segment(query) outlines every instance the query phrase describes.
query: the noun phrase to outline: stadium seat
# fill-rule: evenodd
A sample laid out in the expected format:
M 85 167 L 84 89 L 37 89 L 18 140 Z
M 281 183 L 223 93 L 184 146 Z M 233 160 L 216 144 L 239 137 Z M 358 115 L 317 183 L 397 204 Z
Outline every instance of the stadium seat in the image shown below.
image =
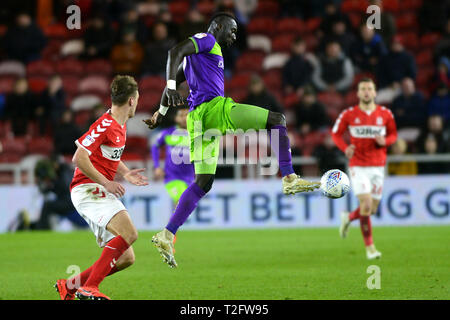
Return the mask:
M 26 155 L 27 149 L 27 138 L 25 137 L 13 137 L 9 138 L 5 138 L 0 140 L 3 149 L 2 154 L 2 155 L 6 154 L 12 156 L 13 159 L 15 157 L 13 156 L 18 156 L 20 160 L 20 158 Z
M 413 32 L 402 32 L 404 33 L 399 33 L 399 35 L 402 39 L 405 47 L 409 50 L 414 52 L 418 50 L 420 46 L 419 41 L 419 37 L 418 39 L 417 33 Z
M 246 87 L 245 88 L 237 89 L 227 90 L 227 95 L 231 97 L 234 101 L 239 103 L 244 101 L 248 95 L 248 91 Z
M 278 16 L 280 11 L 279 5 L 276 1 L 264 0 L 266 1 L 260 0 L 257 5 L 256 9 L 253 13 L 254 16 L 265 16 L 276 17 Z
M 261 34 L 265 35 L 270 36 L 275 32 L 275 21 L 273 18 L 267 17 L 255 17 L 257 18 L 253 18 L 247 26 L 247 33 L 250 34 Z
M 280 35 L 289 33 L 290 34 L 300 35 L 301 34 L 306 30 L 306 26 L 304 22 L 301 19 L 293 17 L 285 17 L 278 21 L 277 26 L 277 34 L 281 34 Z
M 295 35 L 293 34 L 279 34 L 272 38 L 272 51 L 275 52 L 285 52 L 287 53 L 291 51 L 292 42 L 293 42 Z
M 139 89 L 142 91 L 155 91 L 160 93 L 161 95 L 166 85 L 166 81 L 163 77 L 157 76 L 147 76 L 149 77 L 144 77 L 140 79 L 139 84 Z
M 351 13 L 348 14 L 348 15 L 353 28 L 358 29 L 358 28 L 361 23 L 362 19 L 362 15 L 361 13 L 353 12 Z
M 169 10 L 172 15 L 172 18 L 175 23 L 179 24 L 183 22 L 186 15 L 188 11 L 190 6 L 189 2 L 183 1 L 173 1 L 169 3 Z
M 14 76 L 0 76 L 0 92 L 3 93 L 7 94 L 13 91 L 14 85 L 15 82 L 17 78 Z
M 42 51 L 41 54 L 41 58 L 44 60 L 57 61 L 60 57 L 60 49 L 63 42 L 64 41 L 58 40 L 50 40 L 46 46 Z
M 440 39 L 441 37 L 442 36 L 438 33 L 426 33 L 428 34 L 424 34 L 420 39 L 420 46 L 423 48 L 430 47 L 434 47 Z
M 0 63 L 0 75 L 3 76 L 11 76 L 24 77 L 26 74 L 26 68 L 24 64 L 19 61 L 12 60 L 8 60 Z
M 84 72 L 83 63 L 78 60 L 74 59 L 65 59 L 57 62 L 57 72 L 61 74 L 80 75 Z
M 225 87 L 229 90 L 245 88 L 247 88 L 250 80 L 251 74 L 249 73 L 235 73 L 231 80 L 227 81 L 227 86 Z
M 205 16 L 211 16 L 215 9 L 215 5 L 213 1 L 207 0 L 201 0 L 197 2 L 197 9 L 201 14 Z
M 249 35 L 247 38 L 247 47 L 251 50 L 260 50 L 265 52 L 266 53 L 270 53 L 271 51 L 271 43 L 272 45 L 270 38 L 264 35 Z
M 314 52 L 317 47 L 319 43 L 318 37 L 311 33 L 310 33 L 304 37 L 304 40 L 306 44 L 307 50 L 307 51 Z
M 416 16 L 416 14 L 412 13 L 404 13 L 402 14 L 397 16 L 396 19 L 396 25 L 399 30 L 405 30 L 409 31 L 412 29 L 416 29 L 418 28 L 418 24 Z
M 383 0 L 383 10 L 387 11 L 385 12 L 390 12 L 394 14 L 396 14 L 398 11 L 399 13 L 400 5 L 398 0 Z M 403 6 L 404 6 L 403 2 L 402 5 Z
M 274 68 L 282 68 L 285 64 L 289 58 L 290 56 L 289 54 L 281 52 L 276 52 L 278 53 L 273 53 L 266 56 L 263 61 L 263 68 L 264 70 L 268 70 Z
M 344 13 L 350 13 L 354 12 L 361 13 L 365 12 L 367 7 L 367 3 L 365 1 L 355 0 L 344 0 L 346 1 L 342 2 L 340 10 Z
M 402 0 L 401 6 L 399 6 L 399 11 L 408 10 L 418 10 L 422 5 L 422 0 Z
M 143 112 L 149 112 L 153 113 L 159 104 L 160 104 L 162 92 L 158 92 L 147 91 L 140 93 L 139 104 L 139 110 Z
M 428 88 L 430 84 L 430 82 L 433 76 L 435 71 L 433 66 L 427 66 L 429 67 L 422 66 L 417 74 L 416 81 L 418 87 L 426 87 Z
M 344 99 L 341 94 L 340 94 L 336 92 L 328 92 L 324 91 L 326 92 L 322 92 L 317 95 L 318 100 L 323 103 L 326 107 L 327 108 L 333 108 L 338 110 L 342 109 L 345 103 Z
M 38 154 L 45 155 L 49 156 L 52 153 L 53 149 L 53 139 L 49 137 L 32 137 L 28 144 L 28 153 L 31 154 Z
M 65 42 L 61 45 L 60 51 L 60 55 L 64 57 L 71 56 L 77 56 L 83 52 L 84 50 L 84 41 L 80 39 L 73 39 Z
M 299 97 L 296 93 L 293 93 L 288 95 L 283 98 L 283 103 L 284 107 L 288 109 L 293 107 L 300 102 L 300 98 Z
M 61 23 L 57 23 L 59 24 L 53 24 L 46 26 L 43 27 L 43 31 L 45 35 L 49 38 L 54 39 L 67 39 L 69 36 L 69 31 L 65 25 Z
M 62 77 L 63 87 L 67 94 L 72 95 L 76 94 L 78 92 L 78 88 L 80 80 L 80 79 L 78 76 L 74 75 L 63 75 Z
M 88 123 L 91 118 L 91 110 L 81 110 L 74 113 L 74 120 L 77 126 L 84 128 L 85 127 L 88 125 L 90 125 L 90 123 Z
M 102 101 L 100 97 L 96 95 L 81 95 L 76 97 L 72 100 L 72 101 L 70 106 L 71 110 L 75 112 L 83 110 L 90 110 L 96 105 L 101 103 Z
M 35 93 L 39 93 L 45 90 L 47 86 L 48 81 L 48 77 L 42 76 L 30 76 L 32 77 L 28 77 L 28 84 L 31 91 Z
M 239 71 L 240 72 L 261 72 L 262 70 L 262 65 L 264 58 L 264 53 L 257 51 L 247 51 L 242 54 L 239 57 L 236 62 L 235 69 Z
M 14 135 L 13 134 L 11 127 L 11 122 L 9 121 L 0 121 L 0 139 L 9 138 L 10 138 Z
M 318 17 L 314 18 L 311 18 L 306 21 L 306 28 L 305 32 L 312 33 L 316 31 L 319 27 L 322 21 L 322 19 Z
M 34 61 L 29 63 L 27 66 L 27 75 L 30 76 L 50 76 L 55 73 L 54 63 L 51 62 L 47 60 L 37 60 L 39 61 Z
M 420 67 L 421 66 L 431 66 L 433 63 L 433 54 L 429 49 L 425 49 L 417 54 L 415 57 L 416 64 Z
M 110 81 L 105 77 L 104 76 L 96 75 L 92 75 L 82 79 L 79 83 L 79 88 L 78 88 L 80 93 L 91 93 L 108 94 L 110 89 L 109 86 Z
M 267 71 L 266 71 L 263 76 L 263 80 L 265 84 L 269 91 L 277 91 L 281 89 L 282 87 L 282 74 L 280 69 L 271 69 Z
M 92 60 L 85 62 L 84 67 L 85 73 L 92 74 L 97 74 L 109 77 L 112 73 L 112 68 L 111 64 L 109 60 L 103 59 L 94 59 L 96 60 Z

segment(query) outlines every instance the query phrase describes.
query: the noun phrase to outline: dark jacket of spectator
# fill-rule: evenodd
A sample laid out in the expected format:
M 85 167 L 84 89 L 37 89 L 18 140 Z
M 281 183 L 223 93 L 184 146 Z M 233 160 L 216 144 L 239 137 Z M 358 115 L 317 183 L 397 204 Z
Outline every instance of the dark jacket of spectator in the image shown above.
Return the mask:
M 368 28 L 364 25 L 360 27 L 360 35 L 355 41 L 352 46 L 350 55 L 354 64 L 362 71 L 373 72 L 376 70 L 376 67 L 380 60 L 387 52 L 385 44 L 380 35 L 373 30 Z
M 427 115 L 427 111 L 425 102 L 425 98 L 421 92 L 415 91 L 414 82 L 409 78 L 402 81 L 402 93 L 394 99 L 391 110 L 394 114 L 397 125 L 398 128 L 407 127 L 422 127 Z
M 266 88 L 264 83 L 262 79 L 258 76 L 254 75 L 250 82 L 249 88 L 249 92 L 248 96 L 244 99 L 244 103 L 261 107 L 269 110 L 275 112 L 282 112 L 282 109 L 277 100 Z
M 326 112 L 326 108 L 322 103 L 318 102 L 315 94 L 308 86 L 305 90 L 301 100 L 299 104 L 295 106 L 295 110 L 297 126 L 300 128 L 300 134 L 306 134 L 310 132 L 329 125 L 332 124 Z
M 313 67 L 310 62 L 305 56 L 306 46 L 303 40 L 299 38 L 295 40 L 292 46 L 292 54 L 291 56 L 284 66 L 282 70 L 282 75 L 283 85 L 287 92 L 289 93 L 310 84 L 311 80 L 311 75 L 313 71 Z
M 168 52 L 176 43 L 176 41 L 168 36 L 168 29 L 164 23 L 158 23 L 154 25 L 153 32 L 153 42 L 147 45 L 145 49 L 145 58 L 143 62 L 143 72 L 154 75 L 164 75 L 166 67 L 167 62 Z
M 450 121 L 450 95 L 447 87 L 443 82 L 438 88 L 436 93 L 430 100 L 428 106 L 428 115 L 440 115 L 444 120 L 446 122 Z
M 41 51 L 45 47 L 47 40 L 41 29 L 36 24 L 32 22 L 30 17 L 26 14 L 22 14 L 17 17 L 17 24 L 9 28 L 8 29 L 3 39 L 4 47 L 9 59 L 18 60 L 26 64 L 27 63 L 39 59 Z
M 322 174 L 329 170 L 334 169 L 339 169 L 345 172 L 345 158 L 340 150 L 336 146 L 332 140 L 330 135 L 325 140 L 323 144 L 316 146 L 312 153 L 312 156 L 316 157 L 318 161 L 318 166 L 321 174 Z
M 52 76 L 49 82 L 49 86 L 41 93 L 39 104 L 41 108 L 43 108 L 42 116 L 46 118 L 46 122 L 50 123 L 52 127 L 55 127 L 59 122 L 63 113 L 66 108 L 65 102 L 66 94 L 63 88 L 61 78 L 58 76 Z
M 76 146 L 74 141 L 80 137 L 82 133 L 80 129 L 73 121 L 73 116 L 71 110 L 66 110 L 63 114 L 60 123 L 55 127 L 54 132 L 54 149 L 56 154 L 68 155 L 72 155 L 76 150 Z
M 114 43 L 115 34 L 109 23 L 106 23 L 103 18 L 96 17 L 90 21 L 88 26 L 83 36 L 85 50 L 82 56 L 87 59 L 104 58 L 108 58 L 112 47 Z

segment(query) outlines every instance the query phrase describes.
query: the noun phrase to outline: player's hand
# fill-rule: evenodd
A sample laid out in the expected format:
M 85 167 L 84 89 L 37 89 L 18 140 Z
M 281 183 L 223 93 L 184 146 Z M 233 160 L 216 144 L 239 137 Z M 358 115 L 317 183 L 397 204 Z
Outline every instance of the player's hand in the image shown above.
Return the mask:
M 154 129 L 162 122 L 163 116 L 157 111 L 153 114 L 152 118 L 143 120 L 143 121 L 149 128 L 150 129 Z
M 159 180 L 163 179 L 165 174 L 164 175 L 164 170 L 161 168 L 155 168 L 154 173 L 154 178 L 156 181 Z
M 141 169 L 134 169 L 127 172 L 123 177 L 126 181 L 137 186 L 144 186 L 148 185 L 148 178 L 140 173 L 145 172 L 145 167 Z
M 375 142 L 376 142 L 378 146 L 382 147 L 386 146 L 386 141 L 384 136 L 378 135 L 376 136 L 375 137 Z
M 113 181 L 108 181 L 103 185 L 108 192 L 113 194 L 119 198 L 123 197 L 125 193 L 125 189 L 120 183 Z
M 356 146 L 352 144 L 348 146 L 345 151 L 345 154 L 348 159 L 351 159 L 353 157 L 355 150 Z
M 168 100 L 168 105 L 169 107 L 173 107 L 180 106 L 184 104 L 183 98 L 178 91 L 170 89 L 167 89 L 166 93 Z

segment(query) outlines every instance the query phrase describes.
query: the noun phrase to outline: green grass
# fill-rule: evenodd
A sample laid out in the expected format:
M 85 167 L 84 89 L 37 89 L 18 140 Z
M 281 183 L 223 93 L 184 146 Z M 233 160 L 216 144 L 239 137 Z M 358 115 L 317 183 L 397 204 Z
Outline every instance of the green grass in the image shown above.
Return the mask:
M 105 279 L 100 289 L 113 299 L 313 299 L 450 299 L 450 226 L 435 227 L 374 227 L 374 237 L 377 248 L 384 254 L 381 260 L 367 261 L 359 227 L 353 227 L 347 239 L 339 239 L 337 228 L 210 231 L 180 231 L 176 245 L 176 257 L 180 268 L 172 269 L 162 263 L 157 251 L 150 244 L 151 232 L 140 232 L 140 237 L 135 244 L 136 262 L 132 267 Z M 89 231 L 67 233 L 26 232 L 0 235 L 0 299 L 58 299 L 57 294 L 52 286 L 57 278 L 67 278 L 66 270 L 69 265 L 78 264 L 83 270 L 95 261 L 101 252 Z M 369 290 L 366 286 L 367 279 L 370 275 L 366 273 L 367 267 L 373 264 L 381 267 L 381 290 Z

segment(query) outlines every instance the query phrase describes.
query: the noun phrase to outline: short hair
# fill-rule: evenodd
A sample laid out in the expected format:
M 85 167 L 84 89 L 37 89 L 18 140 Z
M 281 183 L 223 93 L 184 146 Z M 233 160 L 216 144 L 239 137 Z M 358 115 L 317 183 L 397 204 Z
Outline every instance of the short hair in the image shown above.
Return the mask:
M 236 18 L 232 13 L 226 12 L 217 12 L 211 17 L 207 26 L 208 30 L 214 20 L 218 19 L 220 17 L 227 17 L 232 19 L 236 21 L 237 22 Z
M 375 81 L 371 78 L 367 77 L 363 78 L 358 82 L 358 88 L 359 90 L 359 85 L 362 83 L 371 83 L 373 84 L 375 89 L 376 89 L 376 85 Z
M 138 85 L 134 78 L 130 76 L 126 75 L 118 75 L 114 77 L 110 87 L 111 89 L 111 102 L 115 105 L 120 106 L 126 103 L 130 97 L 134 96 L 138 90 Z

